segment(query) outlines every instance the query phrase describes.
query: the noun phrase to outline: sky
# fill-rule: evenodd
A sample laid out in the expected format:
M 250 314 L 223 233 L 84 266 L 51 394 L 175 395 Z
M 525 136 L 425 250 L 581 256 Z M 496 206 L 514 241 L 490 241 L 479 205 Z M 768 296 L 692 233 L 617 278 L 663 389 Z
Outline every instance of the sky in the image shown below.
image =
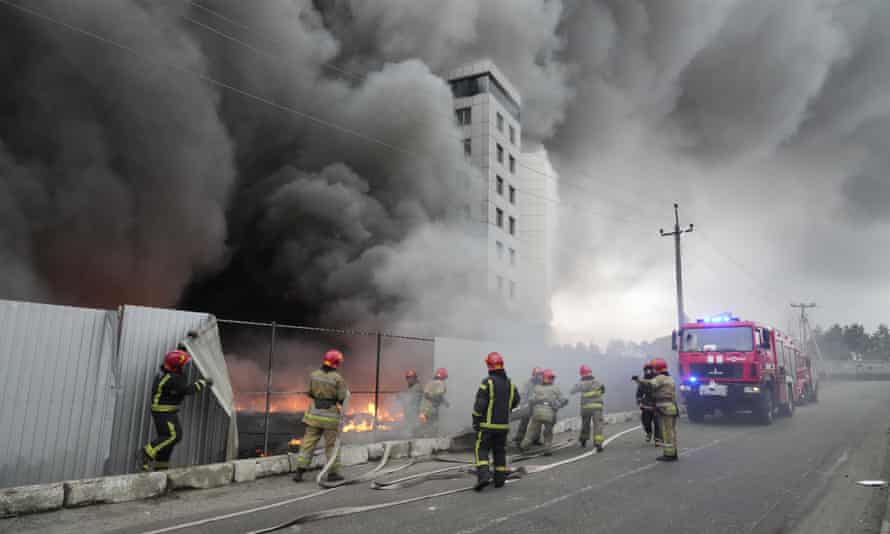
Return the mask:
M 478 319 L 498 312 L 464 276 L 483 260 L 456 215 L 468 200 L 462 179 L 475 173 L 462 159 L 444 72 L 476 59 L 491 58 L 522 93 L 524 145 L 543 148 L 560 179 L 552 323 L 560 340 L 642 339 L 665 335 L 675 322 L 672 242 L 657 233 L 670 227 L 674 201 L 697 230 L 683 238 L 687 313 L 693 317 L 726 311 L 786 328 L 793 316 L 790 301 L 815 301 L 814 323 L 863 321 L 869 329 L 888 319 L 885 265 L 890 247 L 890 4 L 881 0 L 411 0 L 269 0 L 261 3 L 215 0 L 187 3 L 153 3 L 131 0 L 0 4 L 0 206 L 0 297 L 109 308 L 123 303 L 186 307 L 238 318 L 481 336 Z

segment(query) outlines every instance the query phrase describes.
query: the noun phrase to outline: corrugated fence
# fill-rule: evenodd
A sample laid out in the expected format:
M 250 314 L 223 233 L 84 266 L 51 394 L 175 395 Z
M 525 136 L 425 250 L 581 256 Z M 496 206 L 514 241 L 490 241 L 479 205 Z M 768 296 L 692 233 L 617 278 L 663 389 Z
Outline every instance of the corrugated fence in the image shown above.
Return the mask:
M 136 471 L 135 451 L 149 439 L 152 427 L 148 407 L 152 380 L 165 352 L 213 318 L 209 315 L 169 310 L 126 306 L 117 311 L 98 310 L 0 300 L 0 477 L 0 487 L 5 487 L 131 472 Z M 212 395 L 206 391 L 187 400 L 181 414 L 185 439 L 176 450 L 172 459 L 174 466 L 225 460 L 229 417 Z

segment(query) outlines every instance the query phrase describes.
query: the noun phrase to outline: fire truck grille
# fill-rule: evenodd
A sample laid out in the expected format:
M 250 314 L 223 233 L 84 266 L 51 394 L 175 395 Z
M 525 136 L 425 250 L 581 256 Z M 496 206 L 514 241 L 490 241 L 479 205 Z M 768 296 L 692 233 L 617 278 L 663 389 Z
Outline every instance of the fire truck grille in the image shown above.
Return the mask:
M 744 372 L 742 364 L 716 364 L 699 363 L 695 364 L 690 364 L 690 373 L 700 378 L 726 379 L 727 378 L 742 378 Z

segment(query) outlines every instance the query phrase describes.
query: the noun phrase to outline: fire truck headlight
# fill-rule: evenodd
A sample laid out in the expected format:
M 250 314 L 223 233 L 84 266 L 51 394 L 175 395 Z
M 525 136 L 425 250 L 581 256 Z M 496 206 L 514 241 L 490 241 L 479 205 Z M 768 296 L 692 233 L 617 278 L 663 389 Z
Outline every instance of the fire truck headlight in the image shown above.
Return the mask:
M 747 393 L 759 393 L 760 391 L 760 387 L 758 386 L 745 386 L 744 388 L 744 392 Z
M 691 386 L 685 384 L 681 384 L 680 387 L 680 391 L 691 391 Z

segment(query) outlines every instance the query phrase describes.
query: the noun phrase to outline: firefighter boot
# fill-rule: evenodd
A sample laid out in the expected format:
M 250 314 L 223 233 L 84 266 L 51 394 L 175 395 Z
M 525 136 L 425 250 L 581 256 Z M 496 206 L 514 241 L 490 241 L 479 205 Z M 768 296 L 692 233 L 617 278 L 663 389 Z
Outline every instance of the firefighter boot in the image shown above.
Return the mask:
M 506 480 L 507 472 L 505 471 L 496 470 L 494 474 L 494 488 L 500 488 L 504 486 Z
M 649 444 L 652 440 L 652 435 L 651 433 L 647 433 L 645 438 L 645 442 Z
M 339 482 L 345 480 L 343 476 L 338 473 L 329 473 L 327 477 L 327 481 L 330 482 Z
M 585 439 L 581 439 L 579 440 L 581 448 L 586 448 L 587 442 L 587 440 Z
M 657 461 L 668 462 L 673 462 L 678 460 L 678 456 L 660 456 L 656 458 Z
M 481 466 L 477 468 L 477 481 L 473 489 L 478 492 L 481 491 L 490 484 L 491 480 L 491 474 L 488 466 Z
M 304 474 L 306 470 L 304 468 L 298 467 L 293 478 L 294 482 L 302 482 L 303 478 L 303 474 Z

